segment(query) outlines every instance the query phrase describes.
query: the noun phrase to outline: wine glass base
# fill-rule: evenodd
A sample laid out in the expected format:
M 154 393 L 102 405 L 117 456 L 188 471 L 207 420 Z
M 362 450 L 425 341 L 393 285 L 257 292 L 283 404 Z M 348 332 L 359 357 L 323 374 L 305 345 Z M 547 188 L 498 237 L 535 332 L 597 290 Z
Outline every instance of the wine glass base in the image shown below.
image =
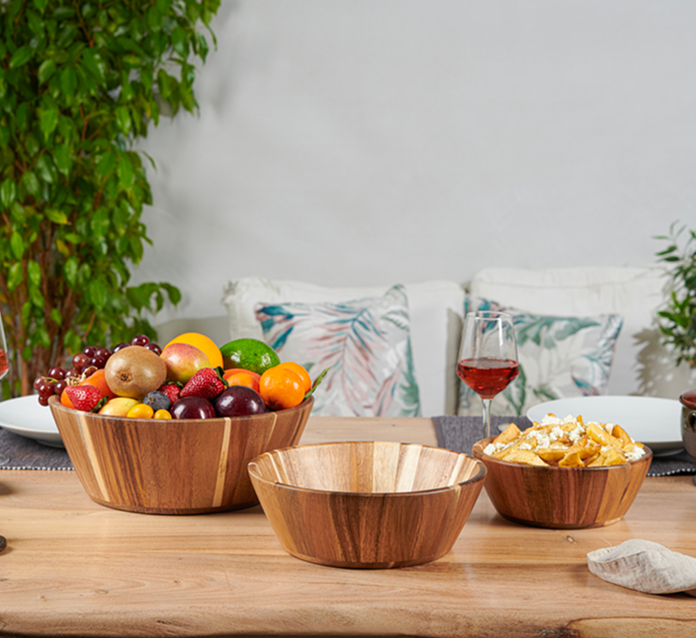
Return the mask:
M 0 454 L 0 466 L 6 465 L 6 464 L 10 462 L 10 457 L 6 455 L 2 454 Z

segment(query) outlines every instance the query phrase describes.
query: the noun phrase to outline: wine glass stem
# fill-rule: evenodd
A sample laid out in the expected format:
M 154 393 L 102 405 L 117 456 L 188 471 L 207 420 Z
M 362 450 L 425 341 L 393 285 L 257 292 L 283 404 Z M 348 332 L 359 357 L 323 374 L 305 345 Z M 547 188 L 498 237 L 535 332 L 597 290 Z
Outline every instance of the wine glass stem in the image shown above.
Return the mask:
M 487 438 L 491 436 L 490 428 L 491 408 L 492 399 L 488 399 L 482 398 L 483 410 L 483 418 L 484 438 Z

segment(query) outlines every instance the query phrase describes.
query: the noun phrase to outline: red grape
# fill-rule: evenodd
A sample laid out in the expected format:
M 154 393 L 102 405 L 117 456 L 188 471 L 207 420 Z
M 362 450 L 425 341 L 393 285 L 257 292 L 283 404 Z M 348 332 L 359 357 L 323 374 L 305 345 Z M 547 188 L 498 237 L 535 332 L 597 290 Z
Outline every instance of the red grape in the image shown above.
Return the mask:
M 91 357 L 83 352 L 77 354 L 73 357 L 72 364 L 77 373 L 81 374 L 85 367 L 90 364 Z
M 47 399 L 54 394 L 53 383 L 46 380 L 44 380 L 37 389 L 39 396 Z
M 134 345 L 143 346 L 147 345 L 150 341 L 149 337 L 145 335 L 138 335 L 133 338 L 133 339 L 131 343 Z
M 48 377 L 58 380 L 64 379 L 66 373 L 65 369 L 59 366 L 53 366 L 48 372 Z
M 54 394 L 60 397 L 63 391 L 67 386 L 67 381 L 65 380 L 60 380 L 53 384 Z

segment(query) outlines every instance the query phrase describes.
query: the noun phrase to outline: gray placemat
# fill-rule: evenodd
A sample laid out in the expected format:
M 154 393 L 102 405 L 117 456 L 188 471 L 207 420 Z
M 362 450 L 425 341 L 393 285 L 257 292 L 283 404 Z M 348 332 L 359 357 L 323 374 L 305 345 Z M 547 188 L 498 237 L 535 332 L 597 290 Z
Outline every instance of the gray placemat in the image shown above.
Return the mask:
M 1 470 L 74 470 L 73 466 L 65 449 L 47 446 L 32 439 L 18 435 L 0 426 L 0 454 L 9 456 L 9 461 L 0 466 Z
M 439 447 L 470 454 L 473 444 L 484 437 L 481 417 L 440 416 L 432 418 L 435 428 Z M 683 450 L 675 454 L 664 456 L 654 456 L 647 476 L 663 476 L 681 474 L 696 474 L 696 459 Z M 525 429 L 531 426 L 531 422 L 525 417 L 495 417 L 491 418 L 491 436 L 498 432 L 497 427 L 502 424 L 515 423 L 521 429 Z

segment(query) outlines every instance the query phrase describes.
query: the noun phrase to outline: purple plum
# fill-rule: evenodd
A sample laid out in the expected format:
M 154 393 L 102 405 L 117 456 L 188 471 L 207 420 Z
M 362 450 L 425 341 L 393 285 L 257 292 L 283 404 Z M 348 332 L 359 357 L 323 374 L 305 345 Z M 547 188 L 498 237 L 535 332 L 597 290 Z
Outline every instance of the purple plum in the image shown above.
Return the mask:
M 250 387 L 239 385 L 235 385 L 229 387 L 220 394 L 215 401 L 215 409 L 218 416 L 227 417 L 245 416 L 262 413 L 266 411 L 265 405 L 263 400 L 259 394 Z
M 210 401 L 206 399 L 198 397 L 186 397 L 178 400 L 172 406 L 170 412 L 174 419 L 203 419 L 216 417 L 215 409 Z

